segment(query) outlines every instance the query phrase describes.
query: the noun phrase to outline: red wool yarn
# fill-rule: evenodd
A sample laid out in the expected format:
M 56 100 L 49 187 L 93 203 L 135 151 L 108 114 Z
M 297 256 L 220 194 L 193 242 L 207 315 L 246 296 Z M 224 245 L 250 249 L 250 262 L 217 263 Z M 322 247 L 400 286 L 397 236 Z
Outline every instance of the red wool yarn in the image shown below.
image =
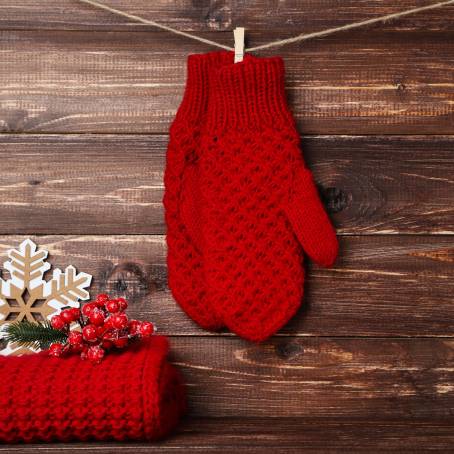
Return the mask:
M 208 87 L 210 74 L 218 66 L 231 60 L 227 52 L 212 52 L 201 55 L 192 55 L 188 57 L 186 89 L 182 103 L 170 128 L 170 137 L 166 160 L 164 203 L 167 232 L 166 236 L 168 252 L 167 258 L 169 286 L 175 299 L 184 311 L 197 323 L 202 327 L 209 330 L 218 330 L 223 324 L 206 300 L 205 293 L 205 280 L 202 273 L 202 268 L 199 207 L 198 196 L 198 182 L 195 175 L 200 148 L 200 136 L 208 103 Z
M 186 127 L 185 140 L 175 141 L 176 131 L 171 131 L 166 174 L 166 217 L 168 225 L 168 246 L 169 284 L 176 299 L 191 317 L 203 327 L 212 329 L 223 324 L 243 338 L 254 341 L 263 341 L 287 323 L 301 305 L 304 284 L 303 249 L 317 264 L 331 266 L 337 257 L 338 244 L 335 232 L 321 203 L 310 171 L 305 165 L 299 146 L 299 136 L 285 99 L 283 59 L 279 58 L 258 58 L 247 54 L 242 62 L 234 64 L 232 52 L 217 52 L 202 56 L 191 56 L 188 61 L 189 69 L 198 74 L 207 73 L 208 84 L 199 82 L 204 78 L 194 79 L 189 71 L 185 97 L 174 124 L 182 124 L 193 112 L 185 103 L 192 92 L 203 98 L 208 97 L 204 115 L 200 113 L 201 105 L 195 103 L 200 126 L 189 141 Z M 201 313 L 210 315 L 216 323 L 201 322 Z M 203 58 L 218 61 L 207 69 Z
M 156 440 L 168 434 L 177 424 L 186 407 L 185 393 L 179 372 L 166 361 L 168 342 L 165 337 L 156 336 L 132 346 L 123 352 L 109 354 L 98 364 L 82 360 L 76 355 L 54 358 L 45 352 L 17 357 L 0 357 L 0 442 L 6 443 L 50 441 L 91 440 Z M 100 347 L 93 347 L 89 355 L 100 356 Z
M 258 58 L 247 55 L 241 63 L 225 65 L 217 69 L 211 77 L 210 99 L 200 154 L 200 191 L 202 195 L 202 222 L 204 271 L 207 287 L 207 297 L 228 328 L 242 337 L 254 341 L 262 341 L 284 326 L 300 306 L 303 294 L 303 249 L 317 264 L 331 266 L 337 257 L 338 244 L 335 232 L 321 203 L 310 171 L 306 167 L 299 147 L 300 139 L 286 102 L 284 86 L 284 64 L 281 58 Z

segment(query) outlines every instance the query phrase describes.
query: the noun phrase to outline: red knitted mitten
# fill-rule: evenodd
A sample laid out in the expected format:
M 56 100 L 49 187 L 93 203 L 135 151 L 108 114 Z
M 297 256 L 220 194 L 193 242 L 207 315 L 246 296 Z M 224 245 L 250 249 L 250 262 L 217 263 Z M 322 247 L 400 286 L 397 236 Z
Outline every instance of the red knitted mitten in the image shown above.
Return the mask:
M 186 407 L 185 392 L 178 371 L 166 361 L 168 343 L 165 337 L 155 336 L 122 352 L 108 354 L 99 365 L 84 361 L 77 355 L 61 358 L 49 357 L 46 352 L 18 357 L 0 357 L 0 442 L 7 443 L 23 442 L 85 440 L 153 440 L 163 437 L 175 427 Z
M 334 263 L 338 249 L 336 234 L 320 201 L 310 172 L 305 166 L 299 147 L 299 136 L 286 103 L 284 89 L 284 66 L 281 58 L 258 58 L 247 55 L 242 63 L 224 65 L 214 72 L 211 80 L 209 110 L 202 140 L 202 150 L 200 160 L 200 185 L 203 201 L 204 268 L 210 302 L 232 331 L 249 340 L 262 341 L 277 331 L 294 315 L 302 300 L 304 274 L 302 247 L 313 260 L 326 267 Z
M 203 118 L 206 113 L 208 100 L 208 74 L 225 59 L 229 58 L 227 52 L 213 52 L 202 55 L 192 55 L 188 57 L 187 81 L 184 97 L 170 130 L 170 139 L 167 152 L 164 202 L 167 227 L 168 265 L 168 283 L 175 299 L 185 312 L 197 323 L 205 329 L 216 330 L 222 326 L 222 321 L 216 317 L 205 297 L 205 282 L 203 277 L 200 245 L 202 241 L 198 210 L 198 182 L 196 176 L 196 169 L 199 151 L 200 133 L 203 123 Z

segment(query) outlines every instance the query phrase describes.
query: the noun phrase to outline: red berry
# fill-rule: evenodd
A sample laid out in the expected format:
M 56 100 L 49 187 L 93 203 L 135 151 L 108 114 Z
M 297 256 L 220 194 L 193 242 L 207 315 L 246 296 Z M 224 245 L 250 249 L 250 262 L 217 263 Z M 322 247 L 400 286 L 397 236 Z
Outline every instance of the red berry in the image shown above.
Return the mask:
M 89 317 L 89 321 L 94 325 L 99 326 L 103 324 L 105 319 L 105 317 L 103 311 L 97 308 L 91 311 Z
M 103 325 L 97 326 L 97 334 L 98 338 L 102 338 L 104 335 L 110 328 L 106 328 L 105 324 Z
M 54 315 L 51 319 L 51 326 L 55 329 L 60 330 L 66 327 L 66 323 L 60 315 Z
M 112 331 L 108 331 L 103 334 L 102 339 L 105 340 L 113 341 L 115 338 L 115 333 L 112 332 Z
M 87 317 L 89 316 L 92 310 L 96 307 L 95 303 L 91 302 L 90 303 L 86 303 L 82 308 L 82 314 Z
M 149 337 L 153 334 L 154 330 L 154 326 L 151 322 L 145 321 L 143 322 L 142 322 L 139 329 L 140 333 L 143 337 Z
M 77 321 L 80 317 L 81 314 L 79 309 L 77 308 L 74 308 L 70 309 L 70 311 L 72 316 L 72 320 L 74 321 Z
M 119 310 L 121 311 L 125 311 L 127 309 L 128 305 L 127 301 L 123 298 L 119 298 L 115 300 L 118 304 L 119 306 Z
M 81 344 L 71 345 L 70 347 L 72 352 L 78 353 L 82 353 L 84 350 L 84 345 L 83 343 Z
M 84 341 L 85 340 L 91 342 L 96 340 L 97 338 L 97 329 L 95 326 L 91 325 L 88 325 L 84 327 L 82 331 Z
M 82 360 L 88 359 L 87 358 L 87 354 L 89 347 L 88 345 L 84 343 L 84 344 L 81 345 L 80 350 L 80 356 Z
M 81 332 L 77 331 L 71 331 L 68 336 L 68 341 L 71 346 L 77 346 L 82 344 L 83 342 L 83 336 Z
M 63 345 L 59 343 L 52 343 L 49 348 L 48 353 L 50 356 L 59 357 L 63 354 Z
M 103 348 L 99 346 L 93 346 L 88 349 L 87 354 L 87 358 L 91 361 L 95 363 L 100 363 L 102 360 L 104 356 L 105 352 Z
M 107 311 L 108 311 L 111 313 L 115 313 L 119 311 L 120 307 L 119 303 L 115 300 L 111 300 L 107 302 L 105 308 L 106 306 Z
M 116 339 L 113 341 L 116 347 L 119 348 L 124 348 L 128 343 L 128 338 L 126 337 L 122 337 L 117 339 Z
M 129 325 L 128 323 L 129 333 L 133 335 L 134 335 L 138 333 L 141 325 L 141 322 L 137 320 L 130 320 Z
M 101 345 L 105 350 L 108 350 L 114 346 L 112 345 L 114 345 L 112 341 L 108 339 L 103 339 Z
M 60 317 L 62 318 L 65 323 L 70 324 L 73 320 L 73 315 L 71 311 L 71 309 L 65 309 L 60 313 Z
M 128 324 L 128 318 L 125 313 L 120 313 L 118 314 L 114 314 L 110 317 L 111 321 L 111 324 L 114 328 L 119 329 L 125 328 Z
M 109 298 L 107 294 L 99 294 L 96 299 L 96 302 L 104 304 L 108 301 L 109 301 Z

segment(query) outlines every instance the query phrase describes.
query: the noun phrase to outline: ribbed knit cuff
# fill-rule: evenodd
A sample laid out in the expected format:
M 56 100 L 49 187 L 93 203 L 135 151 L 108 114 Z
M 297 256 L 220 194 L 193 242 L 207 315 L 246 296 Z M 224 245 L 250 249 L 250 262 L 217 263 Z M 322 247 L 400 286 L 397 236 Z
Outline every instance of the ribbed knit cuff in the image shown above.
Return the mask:
M 208 108 L 207 119 L 210 128 L 234 127 L 240 129 L 244 127 L 259 127 L 265 125 L 284 124 L 288 123 L 293 125 L 294 121 L 287 105 L 284 80 L 285 76 L 284 63 L 281 57 L 263 58 L 246 55 L 241 63 L 224 64 L 211 72 L 210 83 L 210 100 Z
M 233 62 L 233 52 L 223 51 L 218 52 L 211 52 L 204 54 L 197 54 L 189 55 L 187 61 L 187 74 L 186 85 L 183 99 L 176 116 L 176 121 L 194 122 L 198 121 L 207 113 L 209 90 L 209 80 L 213 71 L 225 65 Z

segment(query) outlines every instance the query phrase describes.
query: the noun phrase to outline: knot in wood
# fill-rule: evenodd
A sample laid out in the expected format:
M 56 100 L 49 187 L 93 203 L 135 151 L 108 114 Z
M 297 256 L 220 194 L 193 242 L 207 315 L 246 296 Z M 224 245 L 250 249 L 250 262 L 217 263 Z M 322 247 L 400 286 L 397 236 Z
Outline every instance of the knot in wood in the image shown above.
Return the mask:
M 304 351 L 303 347 L 299 344 L 295 342 L 284 342 L 276 345 L 275 349 L 277 356 L 283 359 L 291 359 L 298 356 L 303 355 Z
M 348 198 L 346 193 L 341 189 L 335 187 L 331 187 L 325 188 L 319 186 L 319 190 L 323 201 L 327 209 L 331 213 L 337 213 L 343 210 L 347 207 L 348 203 Z

